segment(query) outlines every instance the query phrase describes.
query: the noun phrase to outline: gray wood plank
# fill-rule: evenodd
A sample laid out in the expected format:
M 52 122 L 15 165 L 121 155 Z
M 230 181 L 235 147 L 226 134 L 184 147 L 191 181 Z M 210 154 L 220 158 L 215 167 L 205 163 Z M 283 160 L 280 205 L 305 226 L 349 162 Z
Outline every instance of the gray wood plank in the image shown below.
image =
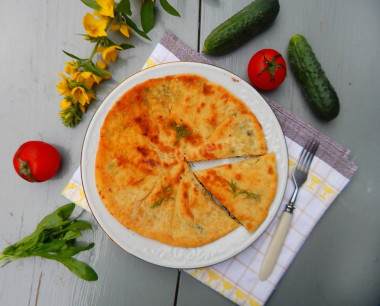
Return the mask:
M 346 303 L 353 305 L 373 305 L 379 303 L 378 287 L 380 283 L 379 262 L 379 238 L 380 226 L 377 219 L 380 214 L 378 202 L 379 191 L 375 186 L 378 179 L 379 167 L 377 156 L 380 151 L 377 133 L 380 127 L 378 116 L 380 109 L 378 101 L 380 93 L 378 82 L 380 65 L 377 59 L 380 49 L 380 44 L 377 31 L 380 27 L 380 21 L 377 15 L 380 10 L 380 1 L 307 1 L 293 0 L 280 2 L 280 13 L 272 27 L 237 50 L 223 56 L 207 56 L 218 65 L 231 71 L 248 80 L 246 69 L 250 57 L 260 49 L 274 48 L 286 56 L 286 48 L 291 35 L 298 33 L 302 34 L 308 39 L 331 82 L 334 86 L 341 100 L 341 114 L 332 122 L 322 122 L 312 115 L 290 70 L 283 85 L 274 91 L 261 93 L 271 98 L 339 143 L 352 149 L 352 158 L 359 167 L 359 171 L 351 183 L 327 212 L 317 226 L 269 301 L 267 305 L 334 305 Z M 221 1 L 203 0 L 202 5 L 201 27 L 200 40 L 202 45 L 209 32 L 233 13 L 252 1 Z
M 167 28 L 175 28 L 176 33 L 184 33 L 187 28 L 198 28 L 198 19 L 193 17 L 199 7 L 178 1 L 169 2 L 183 14 L 179 20 L 158 9 L 156 26 L 149 34 L 152 41 L 147 41 L 135 35 L 130 40 L 137 47 L 120 54 L 120 59 L 110 67 L 113 79 L 100 84 L 97 91 L 98 98 L 89 109 L 82 122 L 73 129 L 62 126 L 58 114 L 61 98 L 55 88 L 60 79 L 56 72 L 64 72 L 64 63 L 70 60 L 61 50 L 67 51 L 81 57 L 87 57 L 93 47 L 78 34 L 84 33 L 82 19 L 85 13 L 90 11 L 80 0 L 60 1 L 14 1 L 6 0 L 1 2 L 0 19 L 2 46 L 0 54 L 4 64 L 0 72 L 1 109 L 0 114 L 1 131 L 0 136 L 0 178 L 1 201 L 0 206 L 0 249 L 17 241 L 33 231 L 37 223 L 48 213 L 69 201 L 61 196 L 61 192 L 79 165 L 83 137 L 92 115 L 107 93 L 128 76 L 140 70 L 148 56 Z M 78 257 L 87 262 L 99 273 L 99 280 L 91 283 L 80 280 L 60 264 L 38 258 L 21 259 L 10 264 L 0 270 L 0 305 L 35 305 L 38 294 L 38 305 L 172 305 L 174 298 L 178 271 L 152 265 L 126 253 L 103 233 L 89 213 L 85 213 L 85 217 L 97 227 L 93 232 L 86 233 L 84 240 L 96 242 L 95 248 Z M 38 184 L 27 183 L 16 175 L 12 163 L 12 158 L 19 145 L 28 140 L 41 140 L 54 144 L 60 152 L 63 162 L 59 172 L 52 180 Z M 196 46 L 198 35 L 191 35 L 186 38 L 188 45 Z M 137 6 L 140 1 L 132 1 L 132 5 Z
M 190 275 L 182 271 L 179 285 L 180 284 L 178 295 L 177 306 L 189 306 L 193 305 L 202 306 L 210 305 L 227 306 L 235 305 L 236 304 L 223 296 L 218 292 L 208 287 Z

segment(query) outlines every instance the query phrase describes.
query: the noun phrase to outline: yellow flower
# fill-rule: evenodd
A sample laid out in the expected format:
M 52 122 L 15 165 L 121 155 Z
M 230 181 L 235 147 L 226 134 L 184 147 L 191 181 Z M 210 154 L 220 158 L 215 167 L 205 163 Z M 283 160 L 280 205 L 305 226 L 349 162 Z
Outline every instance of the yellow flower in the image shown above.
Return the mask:
M 107 64 L 103 61 L 97 61 L 96 64 L 96 66 L 100 68 L 105 70 L 106 68 L 107 70 Z
M 85 106 L 81 105 L 79 105 L 79 107 L 82 113 L 85 113 L 86 111 L 86 110 Z
M 121 46 L 113 45 L 102 50 L 102 57 L 104 61 L 108 64 L 111 62 L 109 61 L 116 61 L 118 57 L 118 51 L 116 50 L 122 50 Z
M 107 69 L 107 63 L 103 61 L 98 61 L 97 63 L 96 61 L 96 66 L 97 66 L 102 69 L 105 70 L 107 70 L 108 72 L 109 73 L 104 76 L 104 79 L 111 79 L 112 77 L 111 75 Z
M 68 114 L 64 115 L 65 113 L 64 111 L 60 111 L 59 114 L 64 117 L 61 118 L 66 119 L 67 119 L 71 117 L 72 116 L 71 113 L 67 113 Z
M 60 107 L 64 110 L 65 110 L 71 107 L 72 106 L 72 102 L 65 99 L 64 98 L 60 104 Z
M 96 66 L 97 66 L 102 69 L 105 70 L 107 69 L 107 63 L 103 61 L 98 61 L 97 63 L 96 61 Z M 108 74 L 104 76 L 104 79 L 109 79 L 111 78 L 111 74 Z
M 95 98 L 95 95 L 89 92 L 85 92 L 87 91 L 82 87 L 78 86 L 72 89 L 71 93 L 74 100 L 75 101 L 83 105 L 89 104 L 92 98 Z
M 120 31 L 124 36 L 129 38 L 130 36 L 130 34 L 131 28 L 127 25 L 123 23 L 122 25 L 121 23 Z
M 96 50 L 96 52 L 100 52 L 100 53 L 104 51 L 105 49 L 106 48 L 102 46 L 98 46 Z
M 120 31 L 124 36 L 128 38 L 130 37 L 130 33 L 131 29 L 129 26 L 124 23 L 112 23 L 110 27 L 110 31 Z
M 70 75 L 74 75 L 78 70 L 78 66 L 77 65 L 74 61 L 70 61 L 70 62 L 65 63 L 65 72 Z
M 59 74 L 63 79 L 62 81 L 57 84 L 57 89 L 61 96 L 62 95 L 67 95 L 71 93 L 71 90 L 69 86 L 69 82 L 68 78 L 64 75 L 58 72 L 58 76 Z
M 96 84 L 98 84 L 102 81 L 102 77 L 98 76 L 93 73 L 89 72 L 85 72 L 84 71 L 83 76 L 85 79 L 89 79 L 93 80 Z
M 82 71 L 84 72 L 77 72 L 74 76 L 75 80 L 84 84 L 87 88 L 91 89 L 94 83 L 95 83 L 99 84 L 102 79 L 102 78 L 96 75 L 91 72 L 87 71 Z
M 120 28 L 120 24 L 118 23 L 116 23 L 113 21 L 110 26 L 109 29 L 111 31 L 118 31 Z
M 84 16 L 83 21 L 83 25 L 85 29 L 89 36 L 94 37 L 102 37 L 107 36 L 105 29 L 107 25 L 107 20 L 103 19 L 97 19 L 92 15 L 88 13 Z
M 91 89 L 94 83 L 94 80 L 88 75 L 85 74 L 88 72 L 83 72 L 79 71 L 73 76 L 76 81 L 80 83 L 83 83 L 87 88 Z
M 103 16 L 114 17 L 114 0 L 96 0 L 96 1 L 101 7 L 101 9 L 96 11 L 99 14 Z

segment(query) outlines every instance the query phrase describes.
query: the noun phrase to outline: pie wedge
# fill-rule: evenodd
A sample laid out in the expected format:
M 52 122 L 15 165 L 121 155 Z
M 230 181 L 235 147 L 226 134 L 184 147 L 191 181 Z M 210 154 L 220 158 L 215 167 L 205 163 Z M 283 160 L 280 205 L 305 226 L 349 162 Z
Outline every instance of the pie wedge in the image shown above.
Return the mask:
M 229 212 L 240 223 L 250 232 L 254 232 L 265 219 L 276 192 L 277 184 L 277 173 L 276 162 L 274 152 L 269 154 L 244 160 L 236 163 L 223 165 L 213 168 L 194 172 L 195 175 L 203 185 Z

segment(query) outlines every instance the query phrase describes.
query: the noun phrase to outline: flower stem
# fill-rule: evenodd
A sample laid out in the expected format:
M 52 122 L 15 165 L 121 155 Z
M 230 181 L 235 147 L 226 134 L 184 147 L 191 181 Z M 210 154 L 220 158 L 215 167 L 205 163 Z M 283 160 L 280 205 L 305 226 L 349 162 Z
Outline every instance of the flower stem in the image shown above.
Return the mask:
M 89 61 L 92 61 L 93 58 L 96 53 L 97 48 L 98 49 L 100 43 L 100 39 L 99 41 L 98 39 L 93 50 L 89 58 Z M 109 20 L 107 24 L 105 29 L 106 33 L 111 25 L 112 20 Z
M 89 61 L 92 61 L 93 58 L 96 53 L 96 49 L 97 50 L 100 43 L 100 41 L 97 41 L 91 54 L 89 58 Z

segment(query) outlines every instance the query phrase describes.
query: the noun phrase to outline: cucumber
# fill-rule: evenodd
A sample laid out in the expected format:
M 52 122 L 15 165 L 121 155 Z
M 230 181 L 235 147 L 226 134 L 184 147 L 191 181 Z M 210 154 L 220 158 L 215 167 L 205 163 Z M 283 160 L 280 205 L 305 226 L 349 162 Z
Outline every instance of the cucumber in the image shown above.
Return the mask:
M 301 86 L 304 96 L 317 116 L 328 121 L 334 119 L 339 113 L 340 108 L 339 99 L 333 87 L 324 72 L 310 45 L 304 36 L 295 33 L 290 39 L 288 47 L 288 55 L 290 67 Z
M 204 53 L 214 55 L 221 55 L 231 51 L 242 45 L 269 27 L 273 23 L 277 16 L 280 8 L 278 0 L 256 0 L 238 12 L 213 30 L 206 39 L 204 43 L 203 50 Z

